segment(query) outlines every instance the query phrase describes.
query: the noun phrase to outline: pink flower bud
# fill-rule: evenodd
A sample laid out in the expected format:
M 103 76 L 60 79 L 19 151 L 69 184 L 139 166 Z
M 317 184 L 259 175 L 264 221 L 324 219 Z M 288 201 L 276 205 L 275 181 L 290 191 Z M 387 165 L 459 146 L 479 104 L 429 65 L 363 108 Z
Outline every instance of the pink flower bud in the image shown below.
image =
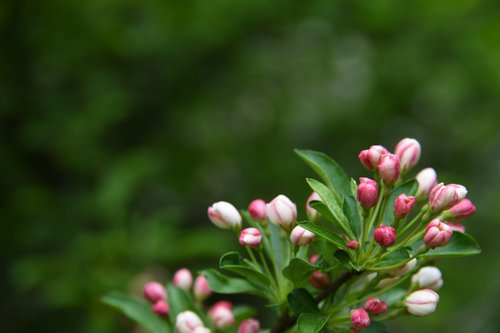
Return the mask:
M 436 267 L 431 266 L 427 266 L 420 269 L 412 278 L 412 282 L 417 285 L 418 288 L 422 288 L 436 290 L 440 289 L 443 284 L 443 281 L 441 271 Z
M 374 297 L 370 297 L 365 303 L 364 305 L 364 309 L 374 315 L 378 315 L 386 312 L 388 308 L 388 306 L 386 302 L 382 301 L 379 299 Z
M 358 241 L 354 240 L 351 240 L 347 242 L 347 247 L 350 249 L 355 250 L 357 249 L 359 245 Z
M 300 226 L 296 226 L 292 231 L 290 235 L 290 239 L 293 244 L 297 246 L 298 245 L 305 245 L 311 243 L 315 236 L 316 235 L 308 230 L 307 230 Z
M 371 171 L 375 170 L 376 169 L 382 155 L 385 154 L 389 153 L 385 147 L 378 145 L 374 145 L 369 148 L 371 149 L 364 150 L 359 153 L 358 157 L 362 165 L 367 169 Z
M 418 316 L 424 316 L 430 314 L 434 312 L 439 301 L 439 295 L 435 291 L 428 289 L 423 289 L 414 292 L 407 297 L 405 301 L 405 304 L 409 313 Z
M 208 208 L 208 215 L 210 220 L 219 228 L 228 230 L 233 229 L 237 229 L 241 228 L 241 223 L 242 219 L 237 209 L 231 204 L 227 202 L 223 201 L 218 201 Z
M 193 290 L 196 300 L 200 302 L 204 300 L 209 296 L 211 295 L 212 291 L 207 282 L 205 275 L 199 275 L 196 279 L 195 281 Z
M 199 327 L 195 328 L 192 332 L 193 333 L 211 333 L 210 329 L 209 329 L 205 327 Z
M 386 184 L 390 185 L 394 184 L 398 180 L 400 173 L 400 163 L 399 159 L 396 155 L 392 154 L 383 154 L 378 165 L 378 170 L 382 181 Z
M 319 258 L 319 255 L 315 254 L 313 255 L 309 258 L 309 262 L 312 264 L 315 264 Z
M 367 209 L 375 205 L 377 201 L 378 192 L 377 185 L 375 181 L 365 177 L 362 177 L 359 179 L 360 183 L 357 188 L 357 194 L 358 200 L 361 205 L 362 206 Z
M 175 273 L 172 281 L 174 285 L 180 288 L 185 290 L 189 290 L 191 288 L 193 281 L 193 277 L 190 271 L 186 268 L 181 268 L 183 269 L 180 269 Z
M 237 333 L 258 333 L 260 329 L 260 324 L 258 320 L 251 318 L 244 320 L 240 325 L 238 329 Z
M 266 205 L 266 210 L 267 216 L 270 222 L 286 230 L 290 230 L 292 226 L 296 223 L 297 213 L 296 205 L 287 197 L 283 195 L 279 195 Z
M 437 183 L 437 175 L 434 169 L 430 168 L 427 168 L 422 170 L 416 175 L 416 179 L 418 183 L 418 188 L 416 193 L 416 197 L 420 200 L 427 199 L 433 187 L 435 187 Z
M 414 139 L 410 138 L 405 138 L 398 143 L 395 148 L 395 155 L 399 158 L 401 165 L 401 169 L 405 172 L 409 170 L 415 166 L 418 162 L 420 158 L 421 151 L 421 147 L 418 141 Z
M 151 303 L 155 303 L 161 300 L 165 300 L 166 298 L 166 293 L 165 289 L 163 285 L 157 282 L 149 282 L 144 285 L 143 292 L 144 297 Z
M 427 226 L 425 230 L 424 242 L 428 247 L 432 248 L 445 246 L 449 241 L 451 237 L 453 232 L 449 226 L 438 219 L 433 219 Z
M 386 226 L 382 224 L 382 225 L 374 230 L 374 239 L 380 246 L 385 248 L 390 246 L 396 242 L 396 234 L 395 229 L 389 226 Z
M 448 225 L 453 232 L 458 232 L 465 233 L 465 226 L 459 223 L 455 223 L 447 222 Z
M 476 209 L 472 202 L 468 199 L 463 199 L 448 210 L 443 213 L 443 217 L 448 221 L 461 221 L 466 219 L 475 213 Z
M 246 246 L 256 247 L 260 245 L 262 240 L 262 236 L 261 233 L 258 229 L 254 228 L 247 228 L 242 230 L 240 234 L 239 241 L 241 245 Z
M 358 331 L 366 328 L 370 326 L 371 322 L 370 318 L 367 312 L 362 308 L 359 308 L 351 310 L 351 317 L 352 329 L 357 332 Z
M 232 312 L 232 303 L 225 301 L 219 301 L 212 306 L 209 310 L 208 314 L 210 319 L 215 327 L 220 330 L 224 330 L 234 324 L 235 320 L 234 316 Z
M 160 300 L 153 304 L 152 307 L 152 311 L 158 315 L 163 317 L 168 315 L 169 309 L 168 302 L 167 304 L 164 300 Z
M 399 220 L 409 214 L 415 203 L 415 197 L 413 196 L 408 196 L 404 193 L 402 193 L 395 200 L 393 209 L 395 217 Z
M 409 261 L 405 264 L 401 266 L 387 271 L 387 273 L 393 276 L 400 276 L 404 275 L 414 269 L 417 263 L 417 259 L 413 258 L 415 259 L 413 259 Z
M 176 318 L 176 329 L 177 333 L 192 333 L 194 332 L 196 328 L 204 326 L 202 321 L 201 320 L 198 316 L 198 315 L 191 311 L 186 311 L 179 313 Z
M 433 211 L 437 212 L 451 207 L 455 205 L 465 198 L 467 191 L 465 187 L 461 185 L 454 184 L 444 185 L 442 182 L 433 188 L 430 193 L 429 198 L 429 204 Z
M 330 277 L 326 274 L 322 272 L 318 271 L 314 271 L 311 275 L 311 276 L 308 280 L 308 281 L 314 288 L 319 289 L 324 289 L 328 287 L 330 285 L 331 281 Z
M 321 201 L 321 199 L 317 193 L 315 192 L 313 192 L 308 198 L 306 204 L 306 211 L 308 218 L 311 222 L 313 222 L 318 218 L 319 214 L 314 208 L 310 207 L 310 202 L 313 201 Z
M 266 203 L 264 200 L 260 199 L 255 199 L 249 204 L 248 211 L 253 220 L 258 221 L 262 221 L 266 219 Z

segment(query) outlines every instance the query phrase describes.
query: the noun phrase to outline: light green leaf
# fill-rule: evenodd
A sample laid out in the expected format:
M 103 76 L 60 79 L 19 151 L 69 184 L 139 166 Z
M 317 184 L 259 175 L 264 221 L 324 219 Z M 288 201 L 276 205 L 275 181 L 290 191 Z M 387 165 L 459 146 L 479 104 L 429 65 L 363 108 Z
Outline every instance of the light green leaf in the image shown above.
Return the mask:
M 376 266 L 368 268 L 371 270 L 384 270 L 396 268 L 401 266 L 404 264 L 410 259 L 411 255 L 408 248 L 404 248 L 393 251 L 381 260 L 376 263 Z
M 325 325 L 328 320 L 328 317 L 320 314 L 314 313 L 301 313 L 298 319 L 297 327 L 298 333 L 315 333 L 320 332 Z
M 302 221 L 297 223 L 302 227 L 314 233 L 318 236 L 324 239 L 330 243 L 342 249 L 347 250 L 346 242 L 340 237 L 336 234 L 323 226 L 314 224 L 308 221 Z
M 358 208 L 358 201 L 352 196 L 350 195 L 345 197 L 343 207 L 343 211 L 349 223 L 350 228 L 355 236 L 355 239 L 359 239 L 361 232 L 361 225 L 362 225 L 360 216 Z
M 223 255 L 220 260 L 220 268 L 233 272 L 249 279 L 264 286 L 268 286 L 270 282 L 269 278 L 265 275 L 255 269 L 247 263 L 245 259 L 241 257 L 239 253 L 235 252 L 230 252 Z
M 251 294 L 267 298 L 268 296 L 267 291 L 261 287 L 257 286 L 249 281 L 244 279 L 228 277 L 222 274 L 215 270 L 211 269 L 204 272 L 208 283 L 211 289 L 217 293 L 226 294 L 233 294 L 244 293 Z
M 295 287 L 297 288 L 305 285 L 310 276 L 313 271 L 319 268 L 302 259 L 297 258 L 293 258 L 290 262 L 288 266 L 283 269 L 283 275 L 291 281 L 293 282 Z
M 446 246 L 432 249 L 425 253 L 419 256 L 424 257 L 433 257 L 437 256 L 446 257 L 454 257 L 475 255 L 481 253 L 481 249 L 476 241 L 471 235 L 464 233 L 454 232 L 449 242 Z

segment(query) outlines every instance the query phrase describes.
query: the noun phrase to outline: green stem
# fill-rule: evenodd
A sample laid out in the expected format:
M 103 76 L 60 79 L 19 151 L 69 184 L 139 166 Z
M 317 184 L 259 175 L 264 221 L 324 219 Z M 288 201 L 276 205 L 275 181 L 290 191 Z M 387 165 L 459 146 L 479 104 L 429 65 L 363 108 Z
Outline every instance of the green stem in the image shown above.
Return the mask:
M 368 235 L 374 224 L 377 218 L 379 211 L 381 205 L 384 200 L 385 197 L 383 193 L 383 184 L 382 187 L 382 191 L 378 192 L 380 193 L 375 207 L 373 211 L 373 214 L 370 216 L 369 223 L 365 223 L 363 232 L 363 236 L 362 240 L 361 249 L 363 251 L 364 255 L 360 256 L 363 258 L 366 257 L 367 252 L 369 252 L 364 250 L 368 237 Z
M 246 249 L 252 261 L 255 266 L 255 268 L 258 268 L 262 273 L 262 269 L 258 263 L 258 262 L 251 249 L 249 246 L 245 246 Z
M 416 215 L 414 219 L 413 219 L 408 223 L 399 231 L 398 230 L 398 234 L 402 235 L 412 227 L 423 215 L 427 210 L 423 208 L 422 208 L 420 212 Z

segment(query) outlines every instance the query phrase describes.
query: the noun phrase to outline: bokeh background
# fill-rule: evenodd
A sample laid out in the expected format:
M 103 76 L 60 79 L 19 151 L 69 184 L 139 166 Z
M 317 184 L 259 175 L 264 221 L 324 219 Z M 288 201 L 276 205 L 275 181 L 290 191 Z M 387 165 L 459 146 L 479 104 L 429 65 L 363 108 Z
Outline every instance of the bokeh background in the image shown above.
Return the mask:
M 169 277 L 174 269 L 185 266 L 200 269 L 216 265 L 218 256 L 237 245 L 231 235 L 215 229 L 206 218 L 206 207 L 214 201 L 227 200 L 242 208 L 257 196 L 269 200 L 279 193 L 287 194 L 302 208 L 309 191 L 303 179 L 313 173 L 293 154 L 293 148 L 309 148 L 323 151 L 337 159 L 354 178 L 367 174 L 358 163 L 357 152 L 375 143 L 392 148 L 401 137 L 416 137 L 424 147 L 420 167 L 434 166 L 441 180 L 465 184 L 479 211 L 466 225 L 482 245 L 483 255 L 441 263 L 445 281 L 438 313 L 422 319 L 408 318 L 390 322 L 394 332 L 500 332 L 499 231 L 500 199 L 500 2 L 493 0 L 354 1 L 216 0 L 181 1 L 93 0 L 15 0 L 0 3 L 0 135 L 1 185 L 0 230 L 0 332 L 42 332 L 108 333 L 132 331 L 129 321 L 98 301 L 108 290 L 131 290 L 150 275 Z

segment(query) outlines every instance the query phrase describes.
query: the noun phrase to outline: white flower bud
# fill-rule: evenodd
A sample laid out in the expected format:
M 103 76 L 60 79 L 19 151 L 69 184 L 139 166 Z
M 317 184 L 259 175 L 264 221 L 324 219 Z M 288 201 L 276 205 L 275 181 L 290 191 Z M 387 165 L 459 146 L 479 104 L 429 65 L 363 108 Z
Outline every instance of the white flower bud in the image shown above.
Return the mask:
M 420 288 L 424 288 L 428 289 L 437 290 L 443 285 L 442 275 L 440 270 L 436 267 L 431 266 L 427 266 L 420 269 L 412 278 L 412 282 L 416 284 Z
M 428 289 L 423 289 L 414 292 L 407 297 L 405 301 L 405 304 L 409 313 L 418 316 L 424 316 L 430 314 L 434 312 L 439 301 L 439 295 L 435 291 Z
M 233 229 L 240 229 L 242 220 L 241 216 L 236 208 L 231 204 L 227 202 L 223 201 L 218 201 L 208 208 L 208 215 L 210 220 L 219 228 L 228 230 Z

